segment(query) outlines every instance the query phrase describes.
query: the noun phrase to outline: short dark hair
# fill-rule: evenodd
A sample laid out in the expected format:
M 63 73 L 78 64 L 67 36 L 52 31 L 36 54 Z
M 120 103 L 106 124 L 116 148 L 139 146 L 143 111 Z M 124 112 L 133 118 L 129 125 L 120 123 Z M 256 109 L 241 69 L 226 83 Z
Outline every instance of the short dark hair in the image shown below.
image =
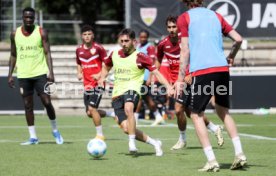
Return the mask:
M 168 25 L 168 21 L 169 22 L 177 23 L 177 20 L 178 16 L 169 15 L 166 20 L 166 25 Z
M 148 38 L 150 34 L 148 33 L 150 32 L 144 29 L 142 29 L 141 31 L 140 29 L 139 35 L 142 33 L 146 33 L 146 34 Z
M 124 28 L 126 29 L 121 30 L 119 34 L 118 35 L 119 38 L 121 35 L 125 35 L 129 36 L 130 39 L 135 39 L 135 33 L 132 29 L 128 28 Z
M 24 12 L 28 11 L 29 12 L 33 12 L 35 15 L 35 10 L 34 9 L 30 7 L 27 7 L 23 9 L 22 14 L 24 14 Z
M 83 25 L 81 29 L 81 33 L 87 32 L 88 31 L 92 31 L 94 34 L 94 30 L 92 26 L 87 24 L 86 24 L 84 25 Z

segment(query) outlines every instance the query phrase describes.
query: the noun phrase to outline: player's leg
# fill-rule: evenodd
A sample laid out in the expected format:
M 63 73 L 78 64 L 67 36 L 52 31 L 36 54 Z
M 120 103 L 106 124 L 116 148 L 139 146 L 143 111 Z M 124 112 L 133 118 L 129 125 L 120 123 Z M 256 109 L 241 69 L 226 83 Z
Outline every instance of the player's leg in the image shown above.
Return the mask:
M 162 156 L 163 154 L 162 147 L 161 149 L 162 143 L 160 140 L 151 138 L 151 137 L 140 130 L 138 129 L 136 129 L 135 132 L 135 139 L 142 142 L 147 143 L 153 146 L 156 152 L 156 156 Z M 128 131 L 129 131 L 128 129 L 128 125 L 127 120 L 125 120 L 120 123 L 120 125 L 121 129 L 125 132 L 123 133 L 129 134 Z
M 45 75 L 40 75 L 42 76 L 37 76 L 34 80 L 34 87 L 40 98 L 46 110 L 52 129 L 52 133 L 55 139 L 57 144 L 63 144 L 63 139 L 59 131 L 58 130 L 57 126 L 55 110 L 51 102 L 50 93 L 45 90 L 48 90 L 47 85 L 47 76 Z
M 184 148 L 186 145 L 186 127 L 187 123 L 186 116 L 184 114 L 184 105 L 179 103 L 180 102 L 176 101 L 175 106 L 175 112 L 177 117 L 177 121 L 179 132 L 179 138 L 177 142 L 171 149 L 172 150 L 176 150 Z
M 84 92 L 84 100 L 86 107 L 86 112 L 89 118 L 90 117 L 91 117 L 95 126 L 96 130 L 96 137 L 101 139 L 104 140 L 103 130 L 102 127 L 101 120 L 101 116 L 98 110 L 99 105 L 101 100 L 104 89 L 100 87 L 95 87 L 94 89 L 87 91 Z
M 27 145 L 38 144 L 38 139 L 36 133 L 34 121 L 33 102 L 34 84 L 32 79 L 18 79 L 19 82 L 20 92 L 23 99 L 25 112 L 25 116 L 28 127 L 28 129 L 30 137 L 28 141 L 21 143 L 21 145 Z
M 211 121 L 208 119 L 206 115 L 204 115 L 204 121 L 207 128 L 214 134 L 215 134 L 216 138 L 217 138 L 217 142 L 218 146 L 222 147 L 224 143 L 223 132 L 222 134 L 223 128 L 224 127 L 215 124 Z
M 208 161 L 205 166 L 201 169 L 199 169 L 199 171 L 208 172 L 206 171 L 216 172 L 220 169 L 218 164 L 209 139 L 207 129 L 203 118 L 205 109 L 211 97 L 211 95 L 205 93 L 203 90 L 206 86 L 210 87 L 213 80 L 213 75 L 207 74 L 208 75 L 204 75 L 193 77 L 193 83 L 191 86 L 191 103 L 189 104 L 189 108 L 191 111 L 191 118 L 194 124 L 196 132 L 197 135 L 206 157 Z
M 151 95 L 151 93 L 155 96 L 157 97 L 159 103 L 162 104 L 162 96 L 165 96 L 166 94 L 166 88 L 159 83 L 156 84 L 157 90 L 153 92 L 152 93 L 152 89 L 146 97 L 146 102 L 149 108 L 154 114 L 155 120 L 151 125 L 152 126 L 161 125 L 159 124 L 164 124 L 165 122 L 162 116 L 162 115 L 158 109 L 156 104 L 153 99 Z M 154 87 L 153 89 L 155 89 Z
M 224 123 L 226 129 L 232 141 L 234 147 L 235 153 L 235 158 L 233 163 L 230 169 L 238 169 L 244 166 L 247 162 L 246 158 L 242 149 L 242 147 L 237 128 L 235 123 L 232 117 L 230 116 L 229 111 L 229 105 L 230 103 L 228 91 L 227 92 L 226 94 L 220 94 L 216 91 L 215 98 L 216 106 L 215 106 L 217 114 Z M 229 83 L 230 79 L 229 77 L 229 73 L 220 73 L 221 78 L 218 85 L 222 85 L 226 87 L 226 90 L 230 90 L 229 89 Z

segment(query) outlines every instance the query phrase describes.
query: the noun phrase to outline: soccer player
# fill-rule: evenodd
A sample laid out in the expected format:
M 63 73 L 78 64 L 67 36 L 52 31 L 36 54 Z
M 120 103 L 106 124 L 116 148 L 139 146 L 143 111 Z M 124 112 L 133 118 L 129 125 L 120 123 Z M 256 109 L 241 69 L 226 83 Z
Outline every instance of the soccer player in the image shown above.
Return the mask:
M 147 69 L 158 78 L 158 80 L 162 83 L 167 87 L 169 92 L 171 92 L 171 87 L 169 84 L 156 68 L 152 59 L 148 56 L 142 53 L 137 51 L 134 46 L 135 42 L 135 32 L 130 29 L 123 29 L 119 34 L 119 42 L 122 48 L 122 49 L 113 51 L 109 57 L 104 60 L 105 64 L 102 70 L 102 74 L 98 84 L 103 84 L 103 80 L 105 79 L 107 75 L 109 70 L 113 67 L 114 71 L 114 78 L 115 76 L 112 98 L 112 105 L 116 114 L 118 123 L 122 129 L 129 137 L 129 149 L 130 153 L 136 153 L 137 151 L 135 139 L 153 145 L 156 151 L 156 156 L 162 156 L 163 152 L 161 148 L 161 141 L 153 139 L 141 131 L 136 128 L 135 124 L 134 111 L 136 107 L 139 100 L 141 87 L 143 80 L 144 74 L 144 70 Z
M 97 80 L 100 76 L 102 67 L 102 63 L 104 59 L 107 55 L 105 49 L 99 44 L 94 41 L 94 35 L 93 28 L 89 25 L 84 25 L 81 30 L 81 35 L 83 44 L 79 46 L 76 50 L 77 74 L 78 80 L 83 80 L 84 88 L 84 102 L 86 109 L 87 116 L 93 119 L 94 124 L 96 129 L 96 137 L 100 139 L 104 140 L 104 137 L 101 122 L 101 117 L 97 109 L 100 103 L 104 89 L 104 87 L 97 84 Z
M 152 98 L 150 94 L 151 91 L 150 86 L 151 82 L 151 78 L 150 73 L 148 69 L 145 69 L 144 77 L 144 81 L 143 86 L 141 92 L 143 93 L 142 96 L 143 99 L 147 105 L 150 111 L 152 111 L 155 117 L 155 122 L 151 125 L 156 125 L 164 122 L 163 118 L 156 106 L 156 105 Z M 149 32 L 146 30 L 141 30 L 139 34 L 139 43 L 137 47 L 136 48 L 138 52 L 141 52 L 150 57 L 155 61 L 156 59 L 156 55 L 155 48 L 148 40 L 149 36 Z M 138 119 L 139 114 L 138 113 L 141 107 L 142 103 L 142 102 L 140 98 L 136 111 L 135 115 L 134 113 L 136 119 Z
M 16 31 L 12 32 L 10 36 L 11 44 L 11 54 L 9 64 L 8 84 L 11 88 L 15 87 L 13 78 L 12 76 L 15 66 L 17 67 L 17 77 L 19 82 L 20 92 L 23 98 L 26 118 L 30 136 L 29 140 L 26 142 L 20 144 L 23 145 L 27 145 L 38 144 L 39 142 L 35 129 L 34 120 L 33 103 L 33 99 L 34 89 L 37 92 L 43 104 L 46 109 L 52 128 L 52 133 L 55 139 L 57 144 L 63 144 L 63 139 L 59 132 L 57 128 L 56 116 L 54 108 L 51 102 L 51 99 L 49 95 L 45 90 L 47 86 L 47 81 L 53 83 L 54 81 L 54 77 L 50 47 L 48 39 L 48 35 L 46 31 L 39 26 L 34 24 L 35 16 L 35 9 L 28 7 L 23 10 L 23 25 L 17 28 Z M 49 75 L 47 79 L 48 70 L 49 71 Z
M 177 16 L 168 16 L 166 20 L 167 31 L 169 32 L 169 35 L 160 42 L 157 48 L 157 65 L 160 65 L 164 57 L 168 59 L 170 67 L 170 71 L 171 83 L 173 84 L 177 81 L 178 77 L 179 70 L 180 48 L 180 37 L 178 36 L 177 21 Z M 189 99 L 189 95 L 182 94 L 182 96 L 177 97 L 175 104 L 175 109 L 180 136 L 177 142 L 170 150 L 177 150 L 186 147 L 186 128 L 187 124 L 186 119 L 184 112 L 185 110 L 187 116 L 190 117 L 190 112 L 188 108 L 185 107 L 190 103 Z M 214 124 L 205 117 L 204 116 L 204 121 L 207 127 L 216 135 L 219 147 L 223 145 L 224 141 L 222 134 L 222 127 Z M 188 83 L 190 78 L 187 74 L 186 81 Z M 187 89 L 187 94 L 188 92 L 189 86 Z
M 231 66 L 242 42 L 242 38 L 225 20 L 222 16 L 215 12 L 202 7 L 203 0 L 182 0 L 188 6 L 189 10 L 180 16 L 177 23 L 179 31 L 181 32 L 181 43 L 180 66 L 179 70 L 178 81 L 183 81 L 187 65 L 190 64 L 189 68 L 192 75 L 193 76 L 191 88 L 191 102 L 189 105 L 191 112 L 191 117 L 195 127 L 197 135 L 202 146 L 208 161 L 205 166 L 198 171 L 209 171 L 214 172 L 219 171 L 219 165 L 214 154 L 203 119 L 206 106 L 213 95 L 215 96 L 216 107 L 216 111 L 218 115 L 223 122 L 233 143 L 235 152 L 235 159 L 230 169 L 237 169 L 243 167 L 247 161 L 242 149 L 242 147 L 235 122 L 229 114 L 229 83 L 230 79 L 229 72 L 229 65 Z M 222 34 L 231 38 L 234 42 L 230 53 L 227 58 L 224 57 Z M 213 86 L 214 93 L 210 93 L 204 92 L 205 86 Z M 178 94 L 181 89 L 180 87 L 176 87 Z M 222 86 L 224 91 L 220 91 Z M 194 93 L 200 91 L 203 93 Z

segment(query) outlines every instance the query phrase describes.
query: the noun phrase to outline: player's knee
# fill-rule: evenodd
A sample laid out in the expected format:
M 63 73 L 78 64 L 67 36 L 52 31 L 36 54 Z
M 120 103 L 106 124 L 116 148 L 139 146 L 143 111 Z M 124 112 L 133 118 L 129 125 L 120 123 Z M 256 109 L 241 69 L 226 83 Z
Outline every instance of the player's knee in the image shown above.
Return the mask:
M 133 109 L 131 108 L 126 107 L 125 110 L 125 111 L 126 116 L 130 117 L 128 116 L 133 116 L 134 114 Z
M 90 111 L 87 111 L 86 113 L 89 118 L 92 118 L 92 113 L 91 115 Z
M 175 110 L 175 112 L 177 116 L 181 115 L 181 113 L 184 113 L 182 108 L 180 107 L 176 107 Z
M 25 111 L 28 112 L 32 112 L 33 110 L 33 109 L 32 105 L 28 104 L 25 104 L 24 108 L 25 106 Z

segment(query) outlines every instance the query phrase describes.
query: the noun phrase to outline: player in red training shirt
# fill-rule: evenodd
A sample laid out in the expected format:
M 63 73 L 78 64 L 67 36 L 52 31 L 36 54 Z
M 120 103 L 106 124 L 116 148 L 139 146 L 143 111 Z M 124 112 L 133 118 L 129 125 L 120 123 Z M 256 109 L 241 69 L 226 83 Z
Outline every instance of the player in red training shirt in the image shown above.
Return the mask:
M 167 30 L 170 34 L 160 42 L 157 49 L 157 58 L 158 62 L 157 65 L 161 63 L 164 57 L 168 59 L 170 66 L 170 80 L 173 85 L 177 81 L 179 72 L 180 50 L 180 37 L 178 36 L 177 21 L 177 17 L 173 16 L 168 16 L 166 22 Z M 175 99 L 175 112 L 177 117 L 177 121 L 180 135 L 178 141 L 170 150 L 177 150 L 186 147 L 186 128 L 187 124 L 186 119 L 184 112 L 185 111 L 187 116 L 190 117 L 190 110 L 187 108 L 190 102 L 190 89 L 188 85 L 185 93 Z M 206 126 L 216 135 L 219 147 L 223 145 L 224 141 L 222 134 L 222 127 L 214 124 L 210 121 L 204 115 L 204 121 Z M 187 74 L 187 76 L 185 79 L 189 85 L 191 79 L 191 75 Z
M 94 35 L 93 28 L 89 25 L 84 25 L 81 30 L 81 34 L 83 42 L 83 44 L 79 46 L 76 50 L 77 74 L 78 80 L 83 80 L 84 88 L 84 103 L 86 107 L 86 111 L 87 115 L 93 119 L 94 124 L 96 128 L 96 137 L 101 139 L 105 139 L 104 138 L 101 122 L 101 118 L 99 113 L 97 109 L 101 100 L 103 91 L 104 91 L 104 87 L 99 87 L 95 78 L 99 77 L 101 72 L 102 67 L 102 63 L 104 59 L 107 55 L 105 49 L 100 45 L 94 41 Z

